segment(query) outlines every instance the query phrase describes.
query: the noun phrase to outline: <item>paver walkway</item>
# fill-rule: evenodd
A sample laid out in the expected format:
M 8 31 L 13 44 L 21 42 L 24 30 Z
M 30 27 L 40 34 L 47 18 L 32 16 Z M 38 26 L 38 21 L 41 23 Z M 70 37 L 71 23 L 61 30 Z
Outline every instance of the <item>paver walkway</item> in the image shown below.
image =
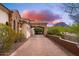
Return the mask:
M 60 47 L 60 46 L 56 44 L 44 36 L 42 35 L 36 35 L 32 37 L 27 41 L 20 47 L 14 52 L 10 55 L 13 56 L 63 56 L 72 55 L 69 53 L 67 53 L 69 52 L 61 48 Z

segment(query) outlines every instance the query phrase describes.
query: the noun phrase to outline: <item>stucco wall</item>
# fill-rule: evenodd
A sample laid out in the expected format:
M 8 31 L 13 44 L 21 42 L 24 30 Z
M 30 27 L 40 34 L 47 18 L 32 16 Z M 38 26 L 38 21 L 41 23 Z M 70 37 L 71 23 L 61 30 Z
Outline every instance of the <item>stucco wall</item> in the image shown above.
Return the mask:
M 22 31 L 27 39 L 28 38 L 29 38 L 31 34 L 30 30 L 31 30 L 29 25 L 27 24 L 23 24 L 22 27 Z
M 0 23 L 6 24 L 6 23 L 8 20 L 9 19 L 8 14 L 0 9 Z

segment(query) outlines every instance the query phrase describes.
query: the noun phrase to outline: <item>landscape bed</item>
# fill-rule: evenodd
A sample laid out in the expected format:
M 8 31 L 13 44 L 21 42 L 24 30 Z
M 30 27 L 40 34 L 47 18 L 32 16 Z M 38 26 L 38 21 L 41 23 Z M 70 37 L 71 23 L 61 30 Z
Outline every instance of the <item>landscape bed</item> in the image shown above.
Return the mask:
M 24 40 L 21 42 L 17 42 L 13 44 L 11 49 L 9 49 L 11 50 L 5 53 L 1 52 L 3 53 L 0 52 L 0 57 L 2 55 L 3 56 L 7 56 L 11 55 L 14 51 L 22 45 L 25 44 L 23 43 L 27 41 L 28 40 Z
M 62 39 L 56 36 L 50 35 L 46 35 L 46 37 L 47 37 L 52 41 L 54 41 L 58 44 L 62 46 L 67 50 L 71 52 L 73 54 L 79 56 L 79 48 L 78 43 L 67 40 Z

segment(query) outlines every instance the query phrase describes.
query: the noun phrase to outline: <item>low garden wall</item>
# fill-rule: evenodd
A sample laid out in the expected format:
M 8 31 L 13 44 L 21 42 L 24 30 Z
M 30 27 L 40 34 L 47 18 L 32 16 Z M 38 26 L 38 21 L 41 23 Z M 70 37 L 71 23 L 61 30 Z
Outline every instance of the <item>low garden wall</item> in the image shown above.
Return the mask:
M 79 56 L 79 48 L 78 43 L 67 40 L 59 38 L 60 37 L 49 35 L 46 36 L 52 41 L 54 41 L 65 48 L 66 49 L 75 55 Z
M 64 39 L 75 42 L 79 42 L 79 40 L 76 35 L 77 34 L 69 33 L 68 34 L 64 34 Z

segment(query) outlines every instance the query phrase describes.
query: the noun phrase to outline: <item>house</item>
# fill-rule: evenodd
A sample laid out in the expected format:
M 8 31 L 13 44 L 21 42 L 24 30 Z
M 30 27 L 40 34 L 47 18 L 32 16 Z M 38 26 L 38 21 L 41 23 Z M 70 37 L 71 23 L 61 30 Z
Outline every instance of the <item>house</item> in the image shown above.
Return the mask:
M 10 10 L 2 4 L 0 4 L 0 23 L 5 24 L 7 24 L 7 26 L 10 20 Z
M 14 29 L 16 33 L 19 32 L 21 32 L 22 31 L 26 37 L 27 38 L 29 38 L 31 35 L 31 30 L 30 23 L 28 19 L 21 18 L 21 17 L 18 10 L 11 10 L 6 7 L 2 4 L 0 4 L 0 23 L 5 24 L 9 26 L 13 29 Z
M 11 10 L 11 17 L 10 24 L 12 28 L 13 29 L 17 32 L 19 32 L 20 25 L 19 21 L 21 20 L 21 17 L 18 11 L 19 10 Z
M 0 4 L 0 23 L 5 24 L 11 26 L 11 28 L 15 30 L 17 33 L 19 30 L 20 25 L 19 21 L 21 18 L 20 14 L 19 14 L 18 10 L 11 10 L 6 7 L 2 4 Z

